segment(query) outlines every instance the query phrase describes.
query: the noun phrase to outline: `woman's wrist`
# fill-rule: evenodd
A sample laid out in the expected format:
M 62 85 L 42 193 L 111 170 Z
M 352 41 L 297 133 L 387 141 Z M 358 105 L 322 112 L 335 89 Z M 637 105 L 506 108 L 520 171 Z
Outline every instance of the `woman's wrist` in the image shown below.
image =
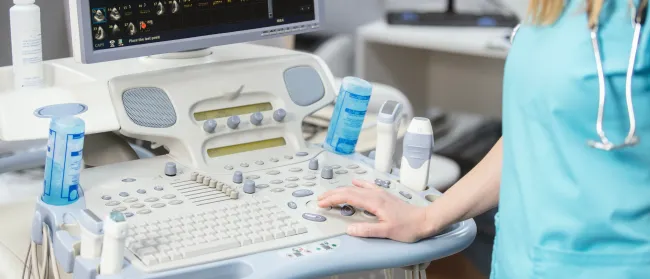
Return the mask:
M 429 206 L 423 209 L 423 213 L 421 219 L 419 233 L 421 239 L 430 237 L 436 234 L 442 229 L 439 216 L 441 215 L 435 214 L 435 209 L 433 209 L 433 206 Z

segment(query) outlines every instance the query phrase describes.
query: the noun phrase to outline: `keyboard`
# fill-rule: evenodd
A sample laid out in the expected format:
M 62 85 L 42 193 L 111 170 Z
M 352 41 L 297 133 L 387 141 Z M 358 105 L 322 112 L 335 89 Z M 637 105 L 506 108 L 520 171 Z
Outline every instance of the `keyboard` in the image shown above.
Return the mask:
M 174 176 L 164 175 L 165 164 L 175 161 L 171 157 L 163 156 L 85 170 L 82 180 L 87 207 L 98 216 L 105 216 L 113 211 L 123 212 L 130 227 L 126 241 L 126 258 L 143 273 L 154 273 L 221 261 L 271 251 L 285 251 L 278 257 L 291 257 L 294 251 L 309 251 L 328 246 L 325 242 L 345 234 L 348 225 L 357 222 L 377 222 L 377 217 L 363 209 L 345 205 L 329 208 L 318 208 L 317 197 L 321 194 L 339 187 L 350 187 L 353 177 L 369 181 L 408 203 L 425 207 L 429 203 L 418 194 L 387 175 L 375 172 L 372 167 L 362 162 L 315 148 L 289 154 L 282 153 L 251 157 L 245 161 L 223 161 L 221 166 L 212 171 L 197 170 L 177 163 L 178 173 Z
M 146 265 L 162 264 L 187 258 L 191 258 L 235 248 L 294 236 L 307 233 L 307 228 L 294 218 L 290 217 L 284 210 L 272 203 L 270 199 L 263 199 L 262 201 L 240 202 L 193 214 L 179 215 L 130 226 L 129 233 L 126 242 L 126 247 Z

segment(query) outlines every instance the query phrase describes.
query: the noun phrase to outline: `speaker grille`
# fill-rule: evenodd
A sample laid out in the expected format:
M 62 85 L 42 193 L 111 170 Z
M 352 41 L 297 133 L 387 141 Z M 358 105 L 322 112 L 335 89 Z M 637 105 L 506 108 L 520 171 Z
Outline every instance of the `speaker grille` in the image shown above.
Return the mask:
M 162 89 L 156 88 L 136 88 L 127 90 L 123 94 L 122 99 L 127 114 L 134 123 L 140 126 L 152 128 L 167 128 L 173 126 L 177 120 L 177 116 L 174 108 L 168 96 Z

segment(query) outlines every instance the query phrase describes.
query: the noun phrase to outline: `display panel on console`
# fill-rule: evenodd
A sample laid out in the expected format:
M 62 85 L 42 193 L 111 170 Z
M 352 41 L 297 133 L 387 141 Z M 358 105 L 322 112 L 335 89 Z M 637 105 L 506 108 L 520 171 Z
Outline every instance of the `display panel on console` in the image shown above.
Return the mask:
M 284 146 L 286 145 L 286 140 L 283 138 L 273 138 L 275 139 L 261 140 L 263 141 L 252 142 L 241 144 L 208 149 L 208 156 L 212 158 L 225 156 L 240 153 L 270 148 Z
M 117 48 L 175 40 L 179 40 L 211 35 L 312 21 L 316 19 L 315 0 L 134 0 L 88 0 L 90 5 L 88 12 L 92 15 L 90 20 L 94 50 L 99 50 Z
M 273 107 L 271 103 L 258 103 L 260 104 L 255 104 L 235 107 L 231 107 L 222 109 L 207 111 L 203 111 L 194 113 L 195 120 L 199 121 L 203 121 L 207 120 L 212 119 L 224 118 L 236 115 L 250 114 L 251 113 L 269 111 L 273 110 Z

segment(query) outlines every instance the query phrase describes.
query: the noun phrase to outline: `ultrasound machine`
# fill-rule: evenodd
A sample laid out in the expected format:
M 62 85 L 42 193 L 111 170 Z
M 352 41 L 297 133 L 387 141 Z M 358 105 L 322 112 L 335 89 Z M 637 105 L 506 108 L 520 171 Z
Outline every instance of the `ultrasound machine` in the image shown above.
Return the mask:
M 86 134 L 112 132 L 162 145 L 170 152 L 166 155 L 85 169 L 81 174 L 79 201 L 67 206 L 50 206 L 38 199 L 33 215 L 31 239 L 35 245 L 50 246 L 49 253 L 65 274 L 80 279 L 227 278 L 231 279 L 284 278 L 317 278 L 367 270 L 403 268 L 411 277 L 418 278 L 427 263 L 462 251 L 474 240 L 476 228 L 472 219 L 457 223 L 435 236 L 412 244 L 383 239 L 356 238 L 346 235 L 346 226 L 356 222 L 376 222 L 376 216 L 362 209 L 346 205 L 321 209 L 315 204 L 318 195 L 338 187 L 349 187 L 353 178 L 375 182 L 380 188 L 413 205 L 426 206 L 440 194 L 434 189 L 415 191 L 401 184 L 397 176 L 375 170 L 371 159 L 359 154 L 342 156 L 325 151 L 320 145 L 307 143 L 302 136 L 302 120 L 335 100 L 334 78 L 327 67 L 318 57 L 305 53 L 244 43 L 259 40 L 320 30 L 325 0 L 69 0 L 74 47 L 74 58 L 45 61 L 49 87 L 28 92 L 8 93 L 3 100 L 13 100 L 13 106 L 4 105 L 0 111 L 0 139 L 6 141 L 47 139 L 49 116 L 64 111 L 75 114 L 86 122 Z M 105 218 L 118 211 L 125 219 L 113 220 Z M 75 223 L 81 228 L 77 232 L 67 229 Z M 117 259 L 105 259 L 106 254 L 117 255 Z

